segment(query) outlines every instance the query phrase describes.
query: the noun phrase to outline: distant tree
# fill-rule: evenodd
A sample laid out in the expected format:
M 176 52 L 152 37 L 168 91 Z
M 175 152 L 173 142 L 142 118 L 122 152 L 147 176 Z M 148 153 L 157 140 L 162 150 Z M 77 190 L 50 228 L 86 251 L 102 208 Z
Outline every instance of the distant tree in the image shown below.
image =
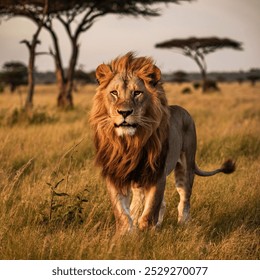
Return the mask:
M 247 79 L 250 81 L 252 86 L 255 86 L 256 82 L 260 80 L 260 69 L 250 69 L 247 75 Z
M 84 84 L 96 82 L 96 80 L 95 75 L 93 71 L 89 73 L 88 73 L 81 69 L 79 69 L 75 71 L 74 80 L 75 81 L 80 84 Z
M 240 69 L 239 74 L 236 79 L 237 81 L 240 85 L 244 82 L 245 78 L 245 74 L 243 70 L 241 70 Z
M 219 76 L 218 74 L 216 78 L 217 82 L 225 82 L 226 80 L 225 75 L 221 74 L 219 74 Z
M 207 91 L 207 67 L 205 59 L 205 56 L 218 50 L 225 48 L 231 48 L 235 50 L 242 50 L 242 44 L 232 39 L 224 38 L 211 37 L 201 38 L 192 37 L 187 39 L 174 39 L 160 43 L 155 45 L 156 48 L 161 48 L 176 49 L 180 50 L 182 54 L 189 57 L 193 59 L 199 67 L 201 73 L 202 79 L 202 89 L 204 92 Z
M 18 86 L 25 85 L 27 84 L 27 66 L 21 62 L 15 61 L 11 61 L 13 62 L 7 62 L 2 66 L 3 70 L 0 74 L 0 79 L 5 85 L 9 85 L 10 87 L 10 91 L 13 92 L 17 89 Z
M 173 73 L 173 80 L 178 83 L 180 83 L 187 82 L 188 80 L 188 74 L 186 72 L 182 71 L 177 71 Z
M 147 17 L 160 15 L 160 10 L 156 7 L 151 7 L 157 4 L 164 3 L 178 3 L 184 1 L 193 1 L 191 0 L 144 0 L 140 1 L 134 0 L 129 1 L 123 0 L 82 0 L 64 1 L 56 0 L 48 1 L 48 8 L 46 12 L 46 0 L 37 0 L 33 1 L 25 0 L 1 0 L 0 7 L 0 14 L 12 16 L 24 16 L 32 20 L 40 26 L 42 25 L 49 33 L 53 41 L 54 49 L 50 51 L 55 60 L 56 71 L 56 75 L 59 88 L 58 105 L 62 107 L 73 107 L 72 88 L 73 90 L 73 80 L 79 52 L 79 38 L 81 34 L 91 28 L 97 19 L 108 14 L 118 14 L 124 16 L 143 16 Z M 71 54 L 67 73 L 65 73 L 61 56 L 61 48 L 59 43 L 58 34 L 55 30 L 54 25 L 54 20 L 58 20 L 64 27 L 71 43 Z M 47 20 L 43 19 L 43 15 L 47 15 Z

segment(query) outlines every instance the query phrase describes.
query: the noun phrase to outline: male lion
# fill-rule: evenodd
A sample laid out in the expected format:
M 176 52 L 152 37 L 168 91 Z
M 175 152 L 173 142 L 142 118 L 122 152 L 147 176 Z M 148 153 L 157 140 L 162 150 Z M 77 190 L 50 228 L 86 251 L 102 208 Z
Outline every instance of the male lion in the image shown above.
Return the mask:
M 220 172 L 227 173 L 232 173 L 236 167 L 231 160 L 226 161 L 221 168 L 208 172 L 200 170 L 195 162 L 196 144 L 196 133 L 193 120 L 186 110 L 178 106 L 168 106 L 166 96 L 160 80 L 162 75 L 151 58 L 143 57 L 135 57 L 132 52 L 125 55 L 117 58 L 109 64 L 101 64 L 96 70 L 96 76 L 99 83 L 95 97 L 90 119 L 94 132 L 94 140 L 96 148 L 96 163 L 101 166 L 103 175 L 106 180 L 108 192 L 113 206 L 117 230 L 121 233 L 131 230 L 133 226 L 138 225 L 140 229 L 144 229 L 161 224 L 165 209 L 164 194 L 166 178 L 174 169 L 177 190 L 180 197 L 178 208 L 178 222 L 183 223 L 188 219 L 194 174 L 201 176 L 210 176 Z

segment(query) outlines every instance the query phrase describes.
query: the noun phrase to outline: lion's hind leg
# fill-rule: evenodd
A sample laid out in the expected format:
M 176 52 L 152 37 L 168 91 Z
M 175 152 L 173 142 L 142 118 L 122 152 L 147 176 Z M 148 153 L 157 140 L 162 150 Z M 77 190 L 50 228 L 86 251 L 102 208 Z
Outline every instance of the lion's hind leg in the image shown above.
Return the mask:
M 189 174 L 189 166 L 187 166 L 187 164 L 184 153 L 183 152 L 179 161 L 178 161 L 174 171 L 177 192 L 179 193 L 180 200 L 178 206 L 178 223 L 183 223 L 187 221 L 189 217 L 190 207 L 190 199 L 192 190 L 192 186 L 194 177 L 194 174 Z
M 166 209 L 166 203 L 164 198 L 163 198 L 160 209 L 159 214 L 158 221 L 156 225 L 156 227 L 160 227 L 162 224 L 164 216 Z

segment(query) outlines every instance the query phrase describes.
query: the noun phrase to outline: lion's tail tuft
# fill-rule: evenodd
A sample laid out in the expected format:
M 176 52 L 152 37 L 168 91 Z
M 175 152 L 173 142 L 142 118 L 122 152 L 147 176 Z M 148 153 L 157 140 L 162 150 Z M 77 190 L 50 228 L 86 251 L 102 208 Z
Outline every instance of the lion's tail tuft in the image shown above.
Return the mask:
M 234 172 L 235 170 L 235 162 L 233 160 L 229 159 L 226 161 L 225 161 L 221 167 L 221 172 L 226 173 L 224 174 L 229 174 Z
M 195 174 L 199 176 L 212 176 L 218 173 L 230 174 L 235 171 L 235 162 L 233 160 L 229 159 L 222 164 L 221 168 L 211 171 L 204 171 L 200 169 L 196 164 L 195 167 Z

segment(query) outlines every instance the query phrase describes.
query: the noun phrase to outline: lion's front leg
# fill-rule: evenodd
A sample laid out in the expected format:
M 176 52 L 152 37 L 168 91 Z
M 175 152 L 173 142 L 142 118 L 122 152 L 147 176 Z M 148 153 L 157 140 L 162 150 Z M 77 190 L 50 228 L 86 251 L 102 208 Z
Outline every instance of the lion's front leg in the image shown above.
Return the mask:
M 149 187 L 144 188 L 145 199 L 145 203 L 143 212 L 139 220 L 139 227 L 142 231 L 143 230 L 151 226 L 156 226 L 158 222 L 159 214 L 161 208 L 164 195 L 165 185 L 166 180 L 165 178 L 160 180 L 157 184 Z
M 115 217 L 116 223 L 116 229 L 117 233 L 122 234 L 129 232 L 132 228 L 133 223 L 130 214 L 130 208 L 129 210 L 130 202 L 130 190 L 128 189 L 126 195 L 123 195 L 118 188 L 117 189 L 113 183 L 111 183 L 107 178 L 107 186 L 108 192 L 110 196 L 111 201 Z
M 144 206 L 144 192 L 143 188 L 136 186 L 138 185 L 133 185 L 132 188 L 132 199 L 130 207 L 130 212 L 133 222 L 134 226 L 137 226 L 139 217 L 141 216 Z

